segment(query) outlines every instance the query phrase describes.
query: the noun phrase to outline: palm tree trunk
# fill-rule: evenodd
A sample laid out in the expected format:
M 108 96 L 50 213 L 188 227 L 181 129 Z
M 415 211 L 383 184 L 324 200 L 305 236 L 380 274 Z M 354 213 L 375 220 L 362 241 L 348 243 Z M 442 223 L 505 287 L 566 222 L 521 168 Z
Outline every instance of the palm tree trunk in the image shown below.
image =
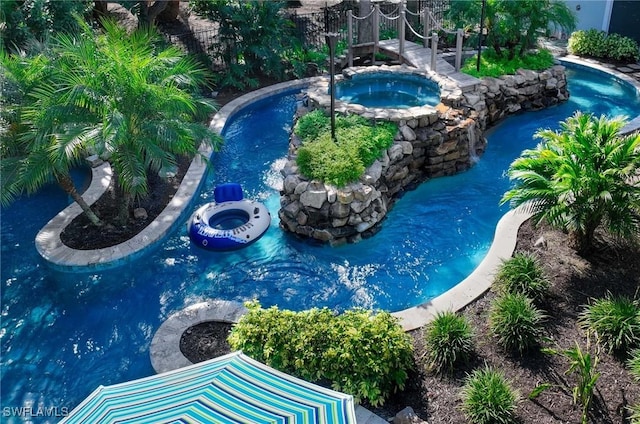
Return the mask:
M 591 252 L 593 248 L 595 235 L 595 231 L 596 227 L 592 226 L 588 226 L 584 231 L 577 231 L 570 233 L 569 242 L 570 247 L 574 249 L 579 255 L 583 257 L 587 255 Z
M 125 225 L 129 222 L 130 216 L 129 212 L 131 201 L 131 197 L 126 193 L 121 192 L 121 196 L 120 203 L 118 210 L 118 214 L 116 218 L 116 222 L 120 225 Z
M 81 195 L 78 193 L 72 180 L 68 174 L 61 175 L 57 175 L 57 180 L 59 184 L 66 193 L 70 195 L 75 202 L 80 206 L 83 211 L 87 216 L 92 223 L 97 226 L 102 226 L 103 224 L 96 214 L 91 210 L 89 205 L 85 202 Z
M 140 9 L 139 18 L 139 26 L 145 26 L 149 27 L 154 25 L 157 17 L 167 6 L 169 4 L 169 0 L 160 0 L 150 1 L 144 0 L 139 2 Z

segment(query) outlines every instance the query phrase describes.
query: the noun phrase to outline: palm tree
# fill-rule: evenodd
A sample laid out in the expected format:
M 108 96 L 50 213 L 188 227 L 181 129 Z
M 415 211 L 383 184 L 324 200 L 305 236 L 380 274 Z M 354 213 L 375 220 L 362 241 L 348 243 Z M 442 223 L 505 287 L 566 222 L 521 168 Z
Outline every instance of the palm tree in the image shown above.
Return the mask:
M 119 187 L 123 193 L 122 216 L 128 218 L 128 209 L 132 200 L 143 198 L 148 194 L 147 176 L 165 167 L 175 166 L 179 157 L 196 155 L 202 141 L 216 149 L 221 138 L 201 123 L 215 108 L 215 103 L 196 97 L 196 90 L 206 83 L 206 70 L 174 47 L 159 47 L 157 33 L 152 29 L 139 29 L 129 35 L 112 21 L 103 21 L 104 32 L 97 34 L 85 23 L 81 21 L 82 33 L 77 37 L 62 35 L 55 38 L 52 53 L 56 59 L 51 62 L 51 80 L 36 87 L 29 94 L 33 101 L 22 111 L 23 121 L 30 127 L 23 138 L 27 155 L 21 162 L 20 169 L 12 186 L 14 192 L 24 189 L 32 191 L 38 188 L 52 176 L 59 182 L 68 185 L 68 169 L 90 152 L 99 154 L 109 160 L 115 172 Z
M 483 25 L 486 30 L 486 43 L 493 48 L 499 58 L 505 56 L 510 60 L 517 56 L 523 56 L 529 48 L 535 47 L 538 38 L 554 27 L 558 27 L 569 33 L 576 27 L 576 18 L 564 2 L 553 0 L 485 0 L 484 2 L 463 0 L 453 0 L 447 13 L 447 17 L 457 25 L 472 29 L 478 26 L 481 16 L 481 4 L 485 5 L 485 18 Z
M 54 71 L 51 61 L 46 55 L 40 54 L 27 58 L 20 55 L 8 55 L 4 52 L 0 57 L 0 67 L 3 72 L 3 84 L 6 96 L 2 99 L 3 113 L 3 129 L 0 140 L 0 174 L 2 178 L 2 205 L 8 205 L 22 192 L 32 193 L 54 179 L 80 206 L 94 224 L 101 226 L 101 222 L 78 192 L 70 176 L 70 169 L 79 166 L 85 155 L 82 146 L 64 143 L 63 138 L 53 132 L 43 131 L 33 131 L 33 120 L 56 96 L 46 95 L 47 87 L 52 87 Z M 57 119 L 64 120 L 69 117 L 62 112 Z
M 612 235 L 631 238 L 640 234 L 640 182 L 638 176 L 640 169 L 640 134 L 620 135 L 620 131 L 625 122 L 622 118 L 609 119 L 604 116 L 597 118 L 592 115 L 578 112 L 561 123 L 560 131 L 540 130 L 534 135 L 543 141 L 534 149 L 527 150 L 511 164 L 508 173 L 511 179 L 517 181 L 517 185 L 504 194 L 501 203 L 510 202 L 512 206 L 525 205 L 536 223 L 544 220 L 553 226 L 568 232 L 573 246 L 581 254 L 587 253 L 593 246 L 595 230 L 602 224 Z

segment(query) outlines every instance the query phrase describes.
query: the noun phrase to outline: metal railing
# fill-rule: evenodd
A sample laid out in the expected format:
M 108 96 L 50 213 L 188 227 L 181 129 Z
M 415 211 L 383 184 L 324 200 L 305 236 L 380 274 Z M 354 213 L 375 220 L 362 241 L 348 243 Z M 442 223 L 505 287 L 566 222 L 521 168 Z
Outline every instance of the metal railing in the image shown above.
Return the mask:
M 407 7 L 405 0 L 400 3 L 376 3 L 374 8 L 363 18 L 354 15 L 350 8 L 356 3 L 346 0 L 334 6 L 325 7 L 319 12 L 301 14 L 289 13 L 285 17 L 290 21 L 296 37 L 305 48 L 322 50 L 326 45 L 324 33 L 338 33 L 340 40 L 351 46 L 359 44 L 359 39 L 354 35 L 363 33 L 359 25 L 364 22 L 366 17 L 377 20 L 369 33 L 370 41 L 374 43 L 374 54 L 378 52 L 380 38 L 397 38 L 402 43 L 401 54 L 404 53 L 405 40 L 420 42 L 427 48 L 430 40 L 432 51 L 437 51 L 440 41 L 434 31 L 439 31 L 449 34 L 456 34 L 456 69 L 459 69 L 460 53 L 463 45 L 459 30 L 455 31 L 445 27 L 445 13 L 449 7 L 449 0 L 409 0 L 411 8 Z M 164 33 L 168 41 L 181 47 L 190 53 L 201 55 L 209 55 L 213 46 L 220 42 L 218 30 L 216 26 L 207 29 L 178 33 Z
M 352 10 L 347 10 L 347 25 L 348 65 L 353 67 L 354 51 L 355 47 L 373 43 L 373 51 L 374 59 L 380 48 L 380 35 L 381 21 L 386 23 L 395 22 L 398 36 L 398 53 L 401 59 L 405 51 L 405 42 L 407 38 L 407 29 L 413 38 L 422 40 L 424 48 L 431 47 L 430 68 L 436 72 L 437 54 L 439 38 L 437 31 L 441 31 L 450 34 L 456 34 L 455 69 L 459 72 L 462 61 L 462 52 L 464 33 L 462 29 L 452 31 L 443 27 L 441 18 L 437 19 L 430 9 L 425 7 L 418 12 L 409 11 L 406 6 L 406 0 L 402 0 L 398 5 L 397 9 L 391 13 L 384 13 L 377 3 L 366 15 L 360 16 L 354 15 Z M 362 39 L 361 23 L 371 21 L 371 41 Z M 415 17 L 414 22 L 422 23 L 422 34 L 414 27 L 407 16 Z

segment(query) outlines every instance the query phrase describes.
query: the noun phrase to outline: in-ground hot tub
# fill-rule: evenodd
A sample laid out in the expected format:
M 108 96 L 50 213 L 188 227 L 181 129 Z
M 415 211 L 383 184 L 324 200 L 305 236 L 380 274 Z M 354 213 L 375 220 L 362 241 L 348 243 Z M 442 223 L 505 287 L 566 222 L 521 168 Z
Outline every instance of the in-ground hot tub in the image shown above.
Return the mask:
M 398 109 L 429 105 L 434 106 L 440 102 L 440 88 L 436 82 L 424 76 L 411 73 L 397 72 L 369 72 L 354 74 L 351 78 L 338 81 L 335 86 L 336 98 L 346 103 L 355 104 L 373 108 L 394 108 Z

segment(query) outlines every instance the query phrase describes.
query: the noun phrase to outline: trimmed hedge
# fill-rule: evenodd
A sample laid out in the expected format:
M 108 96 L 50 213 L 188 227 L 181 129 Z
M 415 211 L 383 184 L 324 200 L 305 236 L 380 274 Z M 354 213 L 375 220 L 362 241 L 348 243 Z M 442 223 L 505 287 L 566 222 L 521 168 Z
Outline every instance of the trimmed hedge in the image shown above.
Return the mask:
M 413 368 L 413 354 L 412 339 L 404 332 L 397 319 L 387 312 L 373 312 L 359 309 L 350 310 L 338 315 L 326 308 L 295 312 L 274 307 L 264 309 L 255 301 L 245 304 L 249 310 L 233 328 L 229 337 L 229 343 L 233 349 L 242 351 L 249 356 L 272 367 L 312 382 L 330 382 L 333 389 L 354 395 L 356 403 L 366 399 L 373 406 L 381 405 L 393 392 L 403 389 L 409 370 Z

